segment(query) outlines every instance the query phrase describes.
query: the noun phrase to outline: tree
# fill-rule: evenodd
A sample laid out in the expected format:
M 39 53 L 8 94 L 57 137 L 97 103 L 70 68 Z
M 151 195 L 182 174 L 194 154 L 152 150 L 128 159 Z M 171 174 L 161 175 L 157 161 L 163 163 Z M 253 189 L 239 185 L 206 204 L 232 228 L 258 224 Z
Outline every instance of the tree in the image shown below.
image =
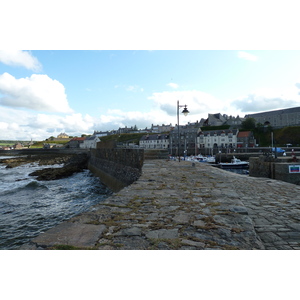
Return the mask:
M 256 126 L 255 123 L 255 119 L 253 118 L 247 118 L 247 119 L 243 121 L 241 125 L 242 125 L 242 129 L 247 130 L 254 130 Z

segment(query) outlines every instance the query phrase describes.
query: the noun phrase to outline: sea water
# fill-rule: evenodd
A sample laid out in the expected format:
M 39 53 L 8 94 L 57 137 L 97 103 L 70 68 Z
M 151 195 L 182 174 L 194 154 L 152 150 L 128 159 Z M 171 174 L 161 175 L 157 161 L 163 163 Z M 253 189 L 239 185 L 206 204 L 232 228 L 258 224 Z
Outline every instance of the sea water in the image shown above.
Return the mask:
M 50 181 L 38 181 L 33 177 L 28 175 L 32 172 L 50 166 L 39 166 L 35 163 L 31 163 L 13 168 L 6 168 L 5 164 L 0 164 L 0 249 L 18 249 L 22 244 L 26 243 L 41 233 L 70 218 L 82 212 L 86 211 L 92 206 L 102 201 L 110 195 L 111 191 L 104 185 L 88 170 L 75 174 L 67 178 Z M 55 165 L 49 167 L 59 167 L 62 165 Z

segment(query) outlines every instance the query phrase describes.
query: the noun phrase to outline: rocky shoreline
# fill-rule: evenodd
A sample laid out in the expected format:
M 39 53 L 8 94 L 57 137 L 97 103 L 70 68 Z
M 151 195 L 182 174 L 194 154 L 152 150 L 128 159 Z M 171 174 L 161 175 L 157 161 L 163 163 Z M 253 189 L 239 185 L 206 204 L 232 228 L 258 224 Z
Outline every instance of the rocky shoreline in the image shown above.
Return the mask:
M 63 166 L 58 168 L 46 168 L 33 172 L 28 175 L 33 176 L 38 176 L 35 178 L 39 181 L 48 180 L 54 180 L 64 178 L 70 176 L 75 173 L 82 171 L 88 167 L 88 153 L 68 154 L 59 154 L 45 154 L 35 155 L 21 156 L 17 156 L 13 158 L 9 158 L 1 159 L 0 163 L 6 164 L 6 168 L 12 168 L 31 163 L 37 163 L 41 166 L 63 164 Z

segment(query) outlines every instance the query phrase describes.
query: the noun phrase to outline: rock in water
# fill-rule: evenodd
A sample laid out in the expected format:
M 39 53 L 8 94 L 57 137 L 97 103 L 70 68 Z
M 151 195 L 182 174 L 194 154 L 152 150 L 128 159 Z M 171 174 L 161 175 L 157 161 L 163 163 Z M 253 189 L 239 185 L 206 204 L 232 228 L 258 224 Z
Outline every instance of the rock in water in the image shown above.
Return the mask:
M 43 181 L 54 180 L 63 178 L 68 177 L 77 172 L 80 172 L 87 168 L 88 159 L 88 155 L 86 154 L 79 154 L 70 158 L 70 159 L 63 167 L 59 168 L 47 168 L 40 170 L 38 170 L 29 174 L 31 176 L 37 176 L 36 180 L 40 181 Z

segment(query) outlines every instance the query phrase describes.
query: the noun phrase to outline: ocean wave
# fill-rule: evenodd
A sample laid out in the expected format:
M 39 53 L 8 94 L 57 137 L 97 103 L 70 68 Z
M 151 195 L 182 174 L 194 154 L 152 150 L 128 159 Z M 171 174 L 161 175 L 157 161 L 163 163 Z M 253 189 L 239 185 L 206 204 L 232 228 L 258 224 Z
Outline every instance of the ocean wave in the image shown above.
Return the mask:
M 6 197 L 10 195 L 18 193 L 24 191 L 28 190 L 29 191 L 42 190 L 40 189 L 47 190 L 48 190 L 48 187 L 44 184 L 34 180 L 29 182 L 27 180 L 21 179 L 23 180 L 19 180 L 13 183 L 3 185 L 0 190 L 1 190 L 1 196 L 0 198 L 5 196 Z
M 37 181 L 31 181 L 30 183 L 26 184 L 23 188 L 34 190 L 37 189 L 48 189 L 48 187 L 44 184 Z
M 97 204 L 107 197 L 109 192 L 103 184 L 87 170 L 83 172 L 75 174 L 67 178 L 51 181 L 38 181 L 28 175 L 31 170 L 41 168 L 40 166 L 22 167 L 0 170 L 0 178 L 1 182 L 0 189 L 0 227 L 1 234 L 0 245 L 0 249 L 17 249 L 19 246 L 40 233 L 71 217 L 88 209 L 93 205 Z

